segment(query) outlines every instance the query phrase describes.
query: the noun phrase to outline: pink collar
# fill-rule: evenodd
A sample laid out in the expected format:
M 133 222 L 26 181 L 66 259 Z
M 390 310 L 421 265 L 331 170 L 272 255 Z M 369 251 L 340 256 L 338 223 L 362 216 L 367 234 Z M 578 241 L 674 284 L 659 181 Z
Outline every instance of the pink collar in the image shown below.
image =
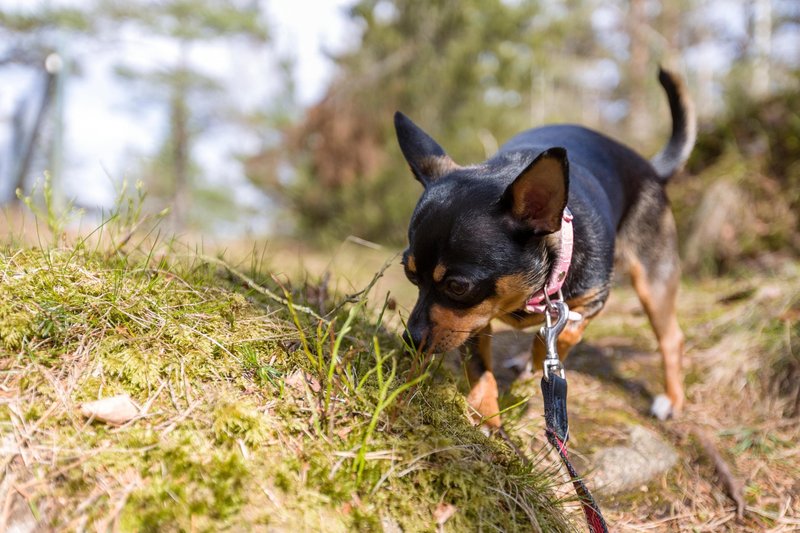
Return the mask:
M 547 290 L 547 296 L 552 296 L 557 294 L 561 289 L 567 276 L 571 263 L 573 248 L 574 235 L 573 230 L 573 216 L 568 207 L 564 209 L 563 220 L 560 232 L 561 234 L 561 241 L 558 261 L 553 267 L 549 278 L 543 288 L 533 293 L 529 298 L 525 306 L 525 311 L 531 313 L 544 313 L 546 308 L 545 299 L 545 287 Z

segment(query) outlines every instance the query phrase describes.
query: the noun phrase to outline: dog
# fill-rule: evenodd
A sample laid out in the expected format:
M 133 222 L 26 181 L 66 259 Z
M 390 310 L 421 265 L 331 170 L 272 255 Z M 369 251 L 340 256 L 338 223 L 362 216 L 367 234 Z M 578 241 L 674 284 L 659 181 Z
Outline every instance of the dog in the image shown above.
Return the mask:
M 525 131 L 512 138 L 483 164 L 458 166 L 430 136 L 399 111 L 393 117 L 399 146 L 411 170 L 424 189 L 412 215 L 408 231 L 409 245 L 401 259 L 407 277 L 418 289 L 418 299 L 406 323 L 405 342 L 416 349 L 435 354 L 460 347 L 471 388 L 467 398 L 475 419 L 493 429 L 500 429 L 497 383 L 492 372 L 491 322 L 494 318 L 521 329 L 543 322 L 544 314 L 530 312 L 532 295 L 548 290 L 544 286 L 563 262 L 562 246 L 566 243 L 565 224 L 572 223 L 573 249 L 567 272 L 560 272 L 561 294 L 571 311 L 567 325 L 556 341 L 562 360 L 581 339 L 585 328 L 603 308 L 609 294 L 615 262 L 626 267 L 658 341 L 664 368 L 665 394 L 658 395 L 650 411 L 662 420 L 679 414 L 684 404 L 682 368 L 684 337 L 676 316 L 676 299 L 680 278 L 676 227 L 664 186 L 684 166 L 696 138 L 696 120 L 692 103 L 679 77 L 662 68 L 658 78 L 668 97 L 672 121 L 672 134 L 663 149 L 649 161 L 624 145 L 600 133 L 577 125 L 550 125 Z M 547 350 L 536 336 L 532 349 L 534 368 L 542 368 Z

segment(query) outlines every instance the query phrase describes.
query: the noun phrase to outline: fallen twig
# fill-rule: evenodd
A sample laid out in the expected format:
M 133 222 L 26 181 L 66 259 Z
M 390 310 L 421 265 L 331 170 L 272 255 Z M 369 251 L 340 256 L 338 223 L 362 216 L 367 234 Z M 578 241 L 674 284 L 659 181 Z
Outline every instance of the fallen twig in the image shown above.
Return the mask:
M 729 497 L 733 500 L 736 505 L 736 515 L 738 519 L 742 519 L 744 515 L 745 503 L 743 492 L 744 483 L 733 474 L 729 466 L 717 449 L 713 441 L 704 430 L 697 428 L 692 428 L 691 433 L 700 443 L 706 455 L 712 459 L 714 466 L 719 478 Z
M 251 278 L 223 260 L 205 255 L 197 255 L 196 257 L 203 261 L 221 266 L 245 283 L 248 288 L 257 292 L 283 305 L 288 305 L 289 301 L 259 284 Z M 327 324 L 330 322 L 322 317 L 309 307 L 293 304 L 295 309 L 311 316 Z

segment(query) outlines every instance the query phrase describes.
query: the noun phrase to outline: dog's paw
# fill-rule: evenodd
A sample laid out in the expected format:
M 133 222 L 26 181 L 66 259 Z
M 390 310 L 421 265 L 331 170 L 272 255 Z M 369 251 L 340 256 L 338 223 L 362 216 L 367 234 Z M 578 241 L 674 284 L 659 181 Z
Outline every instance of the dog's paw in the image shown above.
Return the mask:
M 654 400 L 649 412 L 661 421 L 667 420 L 673 413 L 673 406 L 671 400 L 664 394 L 659 394 Z

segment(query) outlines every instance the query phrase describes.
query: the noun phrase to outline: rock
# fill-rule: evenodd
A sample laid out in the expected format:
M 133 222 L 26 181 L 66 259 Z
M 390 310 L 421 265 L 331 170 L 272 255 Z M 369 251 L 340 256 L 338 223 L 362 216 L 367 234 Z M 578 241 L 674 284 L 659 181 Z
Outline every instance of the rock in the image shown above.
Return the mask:
M 592 463 L 594 470 L 592 477 L 593 485 L 599 493 L 611 495 L 638 489 L 676 464 L 678 458 L 677 454 L 671 446 L 655 433 L 640 426 L 632 426 L 628 441 L 625 445 L 605 448 L 597 451 L 593 456 Z
M 140 409 L 127 394 L 115 395 L 117 396 L 103 398 L 95 401 L 86 402 L 81 405 L 81 412 L 85 417 L 104 422 L 113 425 L 123 425 L 139 415 Z

